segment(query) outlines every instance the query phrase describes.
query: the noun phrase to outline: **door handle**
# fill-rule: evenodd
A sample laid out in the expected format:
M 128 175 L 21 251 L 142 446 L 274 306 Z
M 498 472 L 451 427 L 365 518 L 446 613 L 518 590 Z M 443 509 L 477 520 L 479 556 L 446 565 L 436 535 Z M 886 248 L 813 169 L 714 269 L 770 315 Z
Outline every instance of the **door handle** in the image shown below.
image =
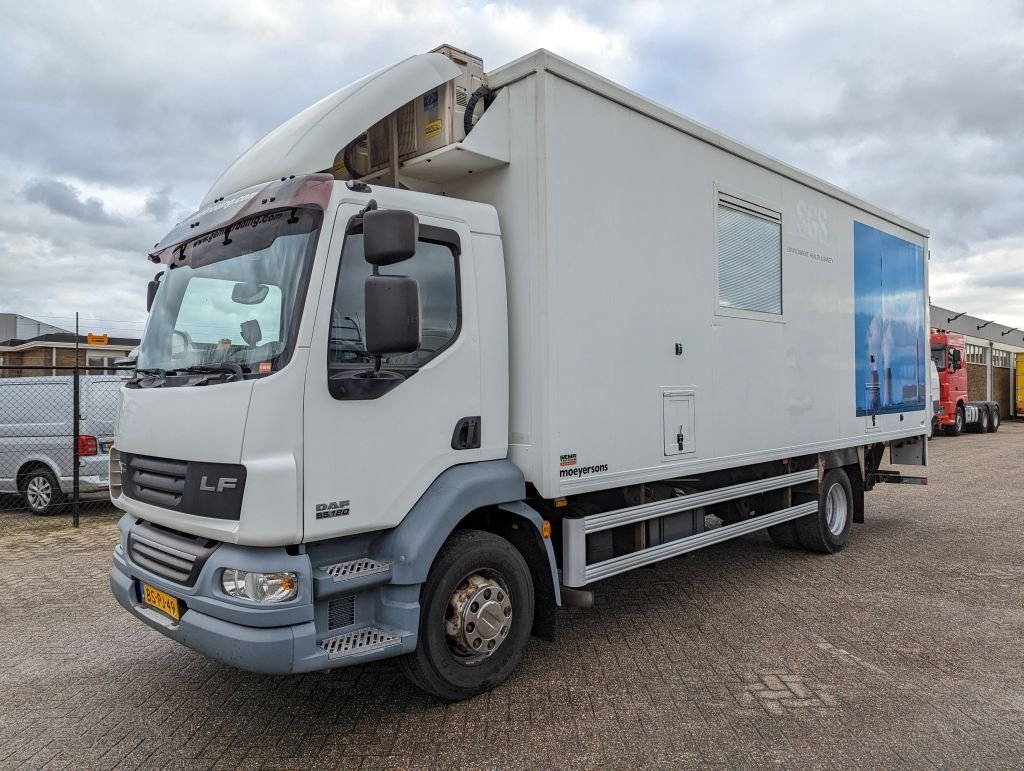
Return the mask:
M 457 423 L 452 437 L 451 446 L 453 450 L 479 449 L 481 445 L 481 427 L 482 423 L 480 415 L 461 418 Z
M 680 424 L 676 439 L 679 451 L 684 451 L 684 446 L 685 438 L 682 425 Z

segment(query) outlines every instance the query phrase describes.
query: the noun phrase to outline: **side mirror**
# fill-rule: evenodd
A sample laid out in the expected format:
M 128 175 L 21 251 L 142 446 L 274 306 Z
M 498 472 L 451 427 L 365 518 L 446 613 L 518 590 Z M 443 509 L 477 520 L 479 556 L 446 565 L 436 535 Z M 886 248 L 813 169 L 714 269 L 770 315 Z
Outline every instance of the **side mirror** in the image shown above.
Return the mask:
M 164 272 L 156 274 L 155 278 L 148 283 L 147 290 L 147 312 L 151 311 L 152 306 Z
M 388 210 L 374 209 L 363 213 L 363 240 L 365 261 L 375 266 L 386 266 L 407 260 L 415 254 L 418 237 L 418 219 L 412 212 L 404 210 Z
M 371 276 L 366 279 L 364 289 L 365 311 L 365 341 L 367 353 L 374 355 L 410 353 L 420 348 L 422 340 L 421 307 L 419 285 L 416 279 L 403 276 Z
M 963 368 L 962 360 L 962 355 L 959 349 L 953 348 L 951 351 L 951 356 L 953 368 L 954 372 Z

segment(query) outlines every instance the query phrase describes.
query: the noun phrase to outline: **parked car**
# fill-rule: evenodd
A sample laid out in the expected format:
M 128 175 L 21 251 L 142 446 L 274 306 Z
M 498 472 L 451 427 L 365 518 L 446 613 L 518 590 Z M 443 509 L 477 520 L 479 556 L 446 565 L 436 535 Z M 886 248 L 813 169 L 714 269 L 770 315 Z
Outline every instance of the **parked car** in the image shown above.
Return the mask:
M 74 439 L 73 406 L 74 401 L 73 380 L 71 376 L 0 378 L 0 493 L 13 493 L 21 496 L 25 505 L 34 515 L 45 515 L 55 513 L 73 488 Z M 121 378 L 115 375 L 80 376 L 80 425 L 78 443 L 80 462 L 79 488 L 81 492 L 98 492 L 108 490 L 108 455 L 114 436 Z

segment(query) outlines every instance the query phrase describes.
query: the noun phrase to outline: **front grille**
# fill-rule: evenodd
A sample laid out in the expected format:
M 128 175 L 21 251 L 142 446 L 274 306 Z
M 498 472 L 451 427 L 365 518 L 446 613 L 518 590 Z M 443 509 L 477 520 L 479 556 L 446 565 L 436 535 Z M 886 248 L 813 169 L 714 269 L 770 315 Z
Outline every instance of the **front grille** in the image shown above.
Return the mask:
M 134 534 L 129 537 L 129 556 L 136 564 L 170 580 L 180 583 L 186 583 L 191 576 L 195 561 L 195 556 L 168 547 Z
M 135 455 L 131 457 L 128 466 L 129 480 L 134 489 L 134 497 L 141 501 L 168 508 L 174 508 L 180 505 L 185 489 L 188 462 L 155 458 Z
M 138 520 L 129 530 L 127 542 L 128 557 L 132 563 L 170 581 L 188 586 L 194 585 L 207 559 L 220 544 L 214 541 L 185 534 Z
M 355 595 L 346 595 L 333 600 L 329 603 L 328 612 L 328 629 L 333 630 L 352 625 L 355 620 L 354 603 Z
M 170 459 L 120 452 L 118 462 L 118 474 L 121 493 L 126 497 L 151 505 L 184 513 L 219 519 L 236 520 L 240 518 L 246 471 L 244 466 L 237 464 L 215 463 Z

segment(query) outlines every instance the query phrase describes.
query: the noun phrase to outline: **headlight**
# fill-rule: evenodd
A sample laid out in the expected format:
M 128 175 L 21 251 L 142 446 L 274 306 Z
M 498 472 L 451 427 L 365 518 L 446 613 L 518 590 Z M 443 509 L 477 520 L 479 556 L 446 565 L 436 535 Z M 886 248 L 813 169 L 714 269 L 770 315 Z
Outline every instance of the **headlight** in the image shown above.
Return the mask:
M 291 572 L 257 573 L 234 569 L 225 569 L 222 576 L 222 587 L 228 595 L 256 602 L 271 603 L 286 601 L 296 597 L 298 584 L 296 574 Z

